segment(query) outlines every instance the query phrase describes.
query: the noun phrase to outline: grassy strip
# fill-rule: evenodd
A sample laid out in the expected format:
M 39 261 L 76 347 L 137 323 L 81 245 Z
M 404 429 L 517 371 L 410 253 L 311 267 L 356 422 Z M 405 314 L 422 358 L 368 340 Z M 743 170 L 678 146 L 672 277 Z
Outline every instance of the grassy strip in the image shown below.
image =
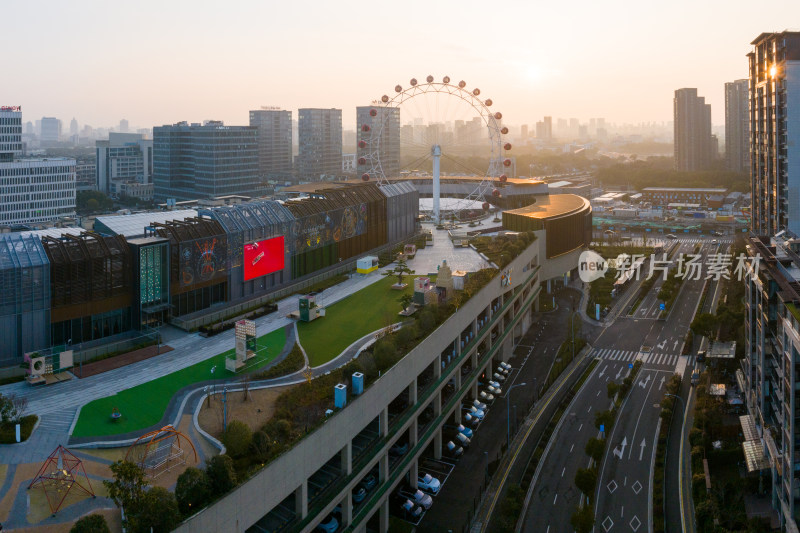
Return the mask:
M 301 369 L 305 366 L 305 360 L 299 346 L 296 342 L 291 351 L 286 358 L 276 365 L 264 371 L 256 373 L 251 377 L 254 379 L 270 379 L 279 377 L 293 373 Z
M 571 339 L 565 340 L 560 346 L 553 365 L 544 383 L 542 393 L 548 389 L 573 360 L 573 353 L 578 354 L 582 348 L 586 345 L 586 341 L 582 337 L 577 337 L 574 342 L 574 353 Z
M 391 285 L 397 281 L 395 276 L 389 276 L 327 307 L 325 316 L 312 322 L 298 322 L 297 326 L 300 340 L 309 358 L 311 366 L 315 367 L 325 363 L 337 356 L 355 341 L 370 333 L 400 321 L 404 318 L 397 314 L 403 309 L 400 300 L 403 295 L 413 295 L 413 286 L 410 277 L 406 277 L 407 286 L 403 291 L 391 289 Z
M 653 510 L 653 531 L 657 533 L 665 531 L 664 484 L 666 451 L 671 423 L 674 416 L 674 408 L 675 398 L 665 396 L 661 403 L 662 409 L 660 416 L 662 420 L 658 438 L 653 478 L 654 483 L 652 504 Z M 675 373 L 666 385 L 666 392 L 670 394 L 678 394 L 682 377 Z
M 182 388 L 188 385 L 214 379 L 229 379 L 237 375 L 225 369 L 225 359 L 235 351 L 230 350 L 209 359 L 159 378 L 119 392 L 113 395 L 95 400 L 83 406 L 73 433 L 76 437 L 102 436 L 115 435 L 143 429 L 157 424 L 162 418 L 171 398 Z M 267 357 L 258 366 L 264 366 L 274 359 L 282 350 L 286 340 L 284 329 L 280 328 L 259 338 L 259 349 L 266 348 Z M 117 420 L 112 420 L 110 416 L 115 406 L 123 416 Z M 211 372 L 212 367 L 216 367 L 214 373 Z
M 28 415 L 21 418 L 20 422 L 21 438 L 21 442 L 27 441 L 38 419 L 38 415 Z M 11 444 L 16 443 L 16 424 L 7 423 L 9 424 L 3 424 L 0 428 L 0 444 Z
M 665 309 L 660 314 L 660 318 L 666 317 L 675 301 L 680 291 L 680 289 L 684 281 L 684 277 L 678 277 L 675 272 L 670 272 L 663 284 L 657 296 L 660 300 L 664 301 Z

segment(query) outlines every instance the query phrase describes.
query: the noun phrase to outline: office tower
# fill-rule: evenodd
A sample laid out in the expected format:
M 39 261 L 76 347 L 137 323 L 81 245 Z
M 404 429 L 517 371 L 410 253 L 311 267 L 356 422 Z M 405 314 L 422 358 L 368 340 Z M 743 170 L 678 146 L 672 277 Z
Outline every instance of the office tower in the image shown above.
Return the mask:
M 62 127 L 61 121 L 53 117 L 43 117 L 41 120 L 41 130 L 40 139 L 43 144 L 50 143 L 56 143 L 60 140 Z
M 800 235 L 800 139 L 800 50 L 800 32 L 786 32 L 778 33 L 763 33 L 752 42 L 754 49 L 749 55 L 749 70 L 750 157 L 752 204 L 752 232 L 762 235 L 772 235 L 783 229 L 789 229 L 796 235 Z
M 34 130 L 34 126 L 32 122 L 28 121 L 25 125 L 25 134 L 28 135 L 33 135 L 35 134 Z
M 259 160 L 259 172 L 262 178 L 272 178 L 276 177 L 285 178 L 289 177 L 292 172 L 292 112 L 275 107 L 263 107 L 258 110 L 251 110 L 249 114 L 250 126 L 258 128 Z
M 536 138 L 538 139 L 542 139 L 542 140 L 546 139 L 546 129 L 545 122 L 543 121 L 537 121 L 535 126 L 536 132 Z
M 744 172 L 749 170 L 749 140 L 748 79 L 725 83 L 725 141 L 726 165 L 728 169 L 737 172 Z
M 552 140 L 553 136 L 552 121 L 552 117 L 548 116 L 544 116 L 544 126 L 545 130 L 544 131 L 546 140 Z
M 127 133 L 129 129 L 129 124 L 128 120 L 124 119 L 121 119 L 119 125 L 119 132 L 122 133 Z
M 171 199 L 182 201 L 230 195 L 258 196 L 265 192 L 258 174 L 258 131 L 256 127 L 242 126 L 225 126 L 221 121 L 207 121 L 202 125 L 197 123 L 189 124 L 185 122 L 153 128 L 153 177 L 155 200 L 161 202 Z M 341 153 L 337 163 L 341 165 Z
M 22 126 L 21 111 L 19 107 L 0 107 L 0 225 L 8 226 L 48 222 L 64 216 L 71 216 L 75 215 L 76 183 L 76 163 L 74 159 L 64 158 L 30 159 L 22 159 Z
M 298 177 L 304 180 L 318 180 L 337 176 L 341 173 L 342 157 L 342 109 L 329 109 L 305 108 L 298 111 L 298 125 L 299 153 L 297 163 Z
M 76 135 L 79 133 L 79 126 L 77 121 L 73 116 L 73 118 L 70 123 L 70 134 L 71 136 Z
M 569 132 L 569 128 L 567 119 L 559 118 L 557 120 L 556 132 L 556 136 L 560 138 L 567 137 Z
M 123 183 L 134 182 L 145 185 L 152 183 L 153 163 L 153 141 L 145 139 L 143 135 L 138 134 L 110 132 L 108 140 L 96 141 L 96 181 L 98 190 L 107 194 L 119 194 L 119 190 Z
M 676 169 L 682 171 L 689 171 L 704 170 L 709 168 L 713 159 L 712 154 L 711 125 L 711 112 L 710 105 L 705 103 L 704 97 L 698 97 L 696 88 L 683 88 L 675 91 L 674 104 L 674 143 L 675 165 Z
M 360 106 L 356 108 L 357 140 L 357 170 L 360 175 L 369 171 L 373 163 L 369 157 L 378 155 L 384 177 L 399 177 L 400 173 L 400 107 Z

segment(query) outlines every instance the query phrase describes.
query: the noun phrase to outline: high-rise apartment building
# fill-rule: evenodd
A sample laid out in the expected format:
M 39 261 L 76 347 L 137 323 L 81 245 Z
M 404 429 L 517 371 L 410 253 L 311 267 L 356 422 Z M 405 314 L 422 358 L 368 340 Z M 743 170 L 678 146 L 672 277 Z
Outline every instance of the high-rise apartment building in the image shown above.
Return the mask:
M 674 102 L 674 144 L 675 164 L 676 170 L 687 171 L 703 170 L 709 168 L 714 158 L 713 153 L 711 119 L 711 110 L 710 105 L 705 103 L 704 97 L 698 97 L 696 88 L 683 88 L 675 91 Z
M 552 117 L 550 116 L 544 116 L 544 132 L 546 140 L 552 140 L 553 136 Z
M 749 172 L 749 112 L 748 108 L 749 96 L 747 79 L 725 83 L 725 141 L 726 165 L 728 169 L 737 172 Z
M 127 119 L 121 119 L 119 125 L 119 132 L 122 133 L 127 133 L 129 130 L 129 123 Z
M 1 107 L 0 112 L 0 225 L 9 226 L 24 224 L 34 224 L 55 220 L 61 217 L 74 215 L 76 202 L 76 163 L 74 159 L 62 158 L 32 159 L 22 159 L 22 128 L 21 111 L 19 107 Z
M 370 106 L 360 106 L 356 108 L 357 140 L 357 170 L 360 175 L 369 171 L 373 162 L 369 159 L 377 154 L 384 177 L 399 177 L 400 173 L 400 108 L 396 107 Z
M 226 126 L 220 121 L 208 121 L 203 124 L 182 122 L 153 128 L 153 177 L 155 200 L 161 202 L 171 199 L 182 201 L 229 195 L 261 196 L 264 192 L 263 186 L 258 174 L 258 131 L 256 127 L 242 126 Z M 336 164 L 341 166 L 341 153 Z
M 250 110 L 249 115 L 250 126 L 258 128 L 259 162 L 259 172 L 262 178 L 270 178 L 274 177 L 283 178 L 289 177 L 292 172 L 292 111 L 269 107 L 264 107 L 258 110 Z
M 325 177 L 333 177 L 341 174 L 342 158 L 342 109 L 333 109 L 305 108 L 298 111 L 298 126 L 299 154 L 297 160 L 297 169 L 299 178 L 305 180 L 318 180 Z
M 752 232 L 761 235 L 772 235 L 783 229 L 790 229 L 795 235 L 800 235 L 800 132 L 800 32 L 787 32 L 778 33 L 762 33 L 751 43 L 755 49 L 748 54 L 749 65 L 750 161 L 752 204 Z
M 62 125 L 61 120 L 53 117 L 43 117 L 41 120 L 41 132 L 40 139 L 43 144 L 51 143 L 55 143 L 60 140 L 62 131 Z
M 153 164 L 153 140 L 144 139 L 143 135 L 137 134 L 110 132 L 108 140 L 96 141 L 96 181 L 98 190 L 108 194 L 118 194 L 122 184 L 128 182 L 135 182 L 143 184 L 152 184 Z

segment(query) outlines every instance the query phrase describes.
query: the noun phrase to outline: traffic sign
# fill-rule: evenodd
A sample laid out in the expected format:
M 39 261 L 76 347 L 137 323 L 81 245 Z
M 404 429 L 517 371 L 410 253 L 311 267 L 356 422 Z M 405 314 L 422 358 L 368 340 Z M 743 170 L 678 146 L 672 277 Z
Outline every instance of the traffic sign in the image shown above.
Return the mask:
M 664 311 L 665 309 L 665 303 L 661 302 L 659 306 L 661 311 Z
M 633 365 L 632 363 L 629 363 L 628 368 L 631 369 L 632 369 Z

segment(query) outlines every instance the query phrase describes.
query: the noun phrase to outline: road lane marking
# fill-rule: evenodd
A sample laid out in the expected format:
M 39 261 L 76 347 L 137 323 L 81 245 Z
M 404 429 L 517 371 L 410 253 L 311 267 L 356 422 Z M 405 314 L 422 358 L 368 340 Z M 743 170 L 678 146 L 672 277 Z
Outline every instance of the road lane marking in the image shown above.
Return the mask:
M 570 449 L 570 453 L 572 453 L 574 447 L 574 443 L 573 443 Z
M 566 469 L 565 466 L 562 470 L 562 472 L 561 477 L 563 478 L 564 477 L 565 469 Z
M 553 505 L 555 505 L 557 500 L 558 494 L 556 493 L 554 498 Z

